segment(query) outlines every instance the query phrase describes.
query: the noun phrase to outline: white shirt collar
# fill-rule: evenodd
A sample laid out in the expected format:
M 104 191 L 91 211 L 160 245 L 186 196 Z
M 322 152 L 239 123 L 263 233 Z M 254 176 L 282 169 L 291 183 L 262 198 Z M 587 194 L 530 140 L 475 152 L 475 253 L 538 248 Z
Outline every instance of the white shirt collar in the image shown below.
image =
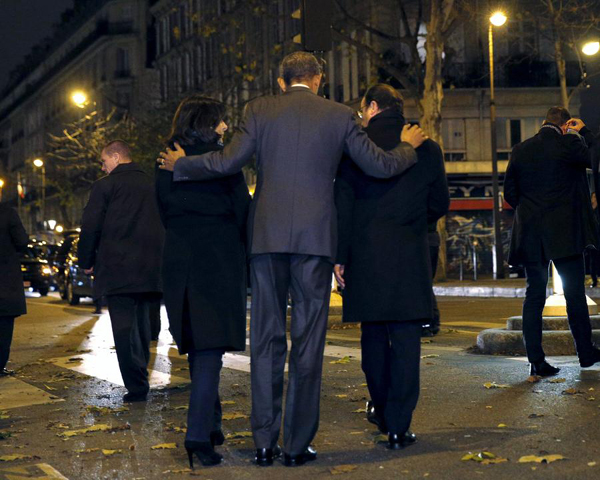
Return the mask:
M 309 89 L 310 89 L 310 87 L 304 84 L 296 83 L 297 84 L 293 84 L 289 87 L 297 87 L 295 86 L 303 87 Z

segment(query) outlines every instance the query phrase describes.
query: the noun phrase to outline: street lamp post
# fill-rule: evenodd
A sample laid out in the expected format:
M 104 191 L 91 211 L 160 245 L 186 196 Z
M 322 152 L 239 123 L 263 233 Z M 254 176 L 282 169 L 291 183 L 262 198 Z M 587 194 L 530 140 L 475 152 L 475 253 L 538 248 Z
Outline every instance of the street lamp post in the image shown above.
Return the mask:
M 33 161 L 33 165 L 37 168 L 41 168 L 42 178 L 42 202 L 41 206 L 42 214 L 42 224 L 45 225 L 45 211 L 46 203 L 45 199 L 46 195 L 46 181 L 45 164 L 41 158 L 37 158 Z
M 4 180 L 2 179 L 0 179 L 0 203 L 2 200 L 2 192 L 4 185 Z
M 489 54 L 490 76 L 490 116 L 492 163 L 492 182 L 493 204 L 494 247 L 493 253 L 494 257 L 493 267 L 494 275 L 494 279 L 500 279 L 504 278 L 504 260 L 501 230 L 500 205 L 498 170 L 497 145 L 496 118 L 495 89 L 494 62 L 493 26 L 502 26 L 506 22 L 507 18 L 502 12 L 496 12 L 490 17 L 489 32 Z

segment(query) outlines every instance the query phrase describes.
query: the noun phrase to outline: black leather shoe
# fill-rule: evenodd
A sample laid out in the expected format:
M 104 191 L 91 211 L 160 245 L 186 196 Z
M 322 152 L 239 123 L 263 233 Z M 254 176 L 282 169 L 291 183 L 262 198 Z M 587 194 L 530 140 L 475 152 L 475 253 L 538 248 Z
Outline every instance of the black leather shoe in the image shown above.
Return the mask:
M 587 368 L 593 366 L 595 363 L 600 362 L 600 349 L 599 349 L 595 347 L 591 356 L 584 359 L 580 359 L 580 364 L 581 368 Z
M 280 457 L 282 453 L 281 447 L 278 445 L 274 448 L 264 448 L 256 450 L 255 463 L 259 466 L 270 466 L 273 464 L 273 460 Z
M 410 431 L 407 431 L 403 434 L 394 434 L 390 433 L 388 436 L 388 443 L 387 448 L 393 450 L 399 450 L 414 444 L 417 440 L 416 435 Z
M 147 400 L 147 392 L 145 393 L 139 393 L 129 392 L 123 396 L 123 401 L 128 402 L 143 402 Z
M 545 361 L 540 361 L 542 362 L 537 362 L 531 363 L 530 370 L 530 376 L 552 376 L 558 374 L 560 370 L 560 368 L 551 365 Z
M 13 370 L 9 370 L 5 368 L 4 368 L 0 370 L 0 377 L 3 376 L 10 376 L 14 375 L 15 372 Z
M 300 466 L 304 464 L 309 461 L 314 461 L 317 457 L 317 451 L 313 447 L 309 446 L 303 453 L 294 456 L 284 453 L 283 457 L 284 461 L 284 465 L 288 467 Z
M 386 434 L 388 433 L 387 426 L 386 426 L 384 418 L 377 413 L 374 405 L 372 401 L 368 401 L 366 405 L 366 411 L 367 409 L 366 416 L 368 421 L 373 424 L 377 426 L 381 433 Z
M 211 466 L 216 465 L 222 462 L 223 456 L 216 452 L 214 450 L 210 442 L 202 442 L 188 441 L 186 440 L 184 445 L 188 456 L 190 467 L 193 471 L 193 459 L 194 455 L 198 458 L 203 466 Z

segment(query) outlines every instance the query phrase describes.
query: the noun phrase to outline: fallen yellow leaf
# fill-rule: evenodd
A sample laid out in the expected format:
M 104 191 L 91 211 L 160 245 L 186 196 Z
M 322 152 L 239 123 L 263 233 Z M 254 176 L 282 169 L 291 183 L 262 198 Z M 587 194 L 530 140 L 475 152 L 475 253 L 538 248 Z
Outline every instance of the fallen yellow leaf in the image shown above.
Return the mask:
M 351 472 L 356 470 L 359 467 L 356 465 L 347 464 L 345 465 L 338 465 L 334 467 L 331 467 L 329 470 L 332 475 L 343 474 Z
M 510 388 L 510 385 L 502 384 L 498 384 L 495 382 L 487 382 L 482 385 L 487 389 L 504 388 Z
M 177 444 L 175 443 L 164 443 L 162 444 L 158 444 L 151 447 L 152 450 L 165 449 L 175 449 L 177 448 Z
M 564 383 L 566 382 L 566 378 L 556 378 L 548 380 L 548 383 Z
M 507 426 L 506 424 L 502 423 L 501 423 L 496 427 L 501 428 L 506 428 Z
M 0 462 L 8 462 L 18 460 L 28 460 L 40 458 L 33 456 L 29 455 L 17 454 L 11 454 L 13 455 L 8 455 L 0 456 Z
M 241 413 L 235 412 L 231 412 L 233 413 L 225 413 L 222 415 L 222 419 L 225 420 L 245 419 L 249 418 L 248 417 L 247 415 Z
M 338 360 L 332 361 L 330 361 L 330 364 L 346 364 L 350 363 L 350 357 L 348 356 L 344 356 L 344 357 Z
M 122 453 L 122 451 L 121 449 L 113 450 L 106 449 L 102 449 L 102 453 L 106 456 L 109 456 L 117 454 Z
M 225 438 L 228 440 L 233 439 L 244 438 L 248 438 L 252 437 L 252 432 L 248 431 L 241 431 L 239 432 L 234 432 L 226 435 Z
M 531 455 L 529 456 L 523 456 L 519 458 L 518 463 L 529 463 L 533 462 L 538 463 L 552 463 L 552 462 L 565 459 L 562 455 L 556 454 L 540 456 Z
M 227 400 L 225 401 L 221 401 L 221 405 L 233 405 L 237 403 L 234 401 Z
M 441 356 L 437 354 L 429 354 L 427 355 L 421 356 L 421 359 L 433 358 L 437 358 Z
M 345 394 L 337 394 L 339 395 L 335 395 L 335 397 L 340 398 L 346 398 L 349 396 Z

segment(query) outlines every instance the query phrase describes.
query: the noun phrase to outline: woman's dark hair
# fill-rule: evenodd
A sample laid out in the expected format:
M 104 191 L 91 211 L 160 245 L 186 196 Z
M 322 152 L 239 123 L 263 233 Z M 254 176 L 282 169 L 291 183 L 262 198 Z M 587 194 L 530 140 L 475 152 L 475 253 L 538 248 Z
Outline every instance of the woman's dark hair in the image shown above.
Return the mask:
M 377 102 L 377 104 L 382 111 L 390 109 L 394 110 L 400 113 L 403 113 L 404 100 L 401 94 L 395 89 L 389 85 L 380 83 L 381 84 L 376 84 L 370 87 L 365 94 L 364 99 L 367 106 L 373 101 Z
M 193 95 L 184 99 L 179 105 L 173 119 L 169 142 L 171 144 L 176 142 L 182 145 L 191 145 L 200 141 L 206 143 L 211 143 L 219 140 L 219 135 L 215 132 L 215 128 L 223 121 L 226 112 L 224 104 L 216 100 L 198 95 Z

